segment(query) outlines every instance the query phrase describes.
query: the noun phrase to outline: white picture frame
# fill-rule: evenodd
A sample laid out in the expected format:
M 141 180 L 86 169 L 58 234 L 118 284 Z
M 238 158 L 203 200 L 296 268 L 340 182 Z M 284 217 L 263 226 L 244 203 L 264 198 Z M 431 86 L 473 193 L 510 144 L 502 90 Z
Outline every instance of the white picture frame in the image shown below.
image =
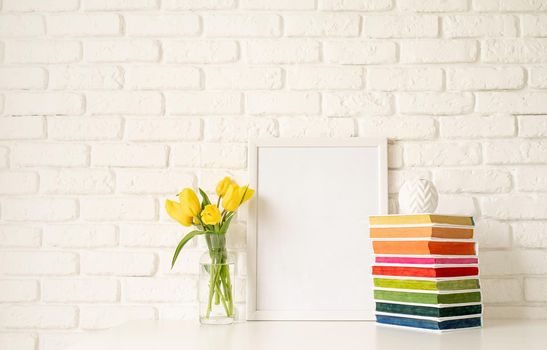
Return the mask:
M 343 139 L 254 139 L 249 141 L 249 178 L 251 187 L 256 189 L 256 197 L 250 201 L 247 236 L 247 320 L 374 320 L 373 286 L 370 266 L 373 261 L 372 246 L 368 237 L 368 216 L 388 214 L 387 165 L 387 139 L 359 138 Z

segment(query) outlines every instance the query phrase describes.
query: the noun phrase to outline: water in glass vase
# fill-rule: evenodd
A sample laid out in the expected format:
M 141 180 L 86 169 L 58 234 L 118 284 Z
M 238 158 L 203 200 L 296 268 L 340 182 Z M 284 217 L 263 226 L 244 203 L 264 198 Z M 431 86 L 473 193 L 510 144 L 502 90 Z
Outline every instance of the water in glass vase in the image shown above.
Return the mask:
M 234 294 L 234 285 L 235 259 L 233 254 L 228 252 L 226 248 L 226 239 L 224 234 L 206 234 L 205 237 L 207 244 L 209 250 L 200 257 L 199 287 L 198 291 L 199 295 L 200 321 L 203 324 L 232 324 L 235 318 L 235 313 L 233 300 Z

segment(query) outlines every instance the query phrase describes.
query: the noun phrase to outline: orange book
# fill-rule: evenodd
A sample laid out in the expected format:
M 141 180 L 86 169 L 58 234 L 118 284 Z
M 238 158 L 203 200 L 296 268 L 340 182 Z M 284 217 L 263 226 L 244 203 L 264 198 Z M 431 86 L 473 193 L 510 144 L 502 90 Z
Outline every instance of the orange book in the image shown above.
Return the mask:
M 370 238 L 408 238 L 427 237 L 461 239 L 471 239 L 473 236 L 473 228 L 467 228 L 443 227 L 427 226 L 421 227 L 374 227 L 370 228 Z
M 436 255 L 474 255 L 476 254 L 474 242 L 450 242 L 428 241 L 373 241 L 374 254 L 389 254 L 412 255 L 427 255 L 431 254 Z

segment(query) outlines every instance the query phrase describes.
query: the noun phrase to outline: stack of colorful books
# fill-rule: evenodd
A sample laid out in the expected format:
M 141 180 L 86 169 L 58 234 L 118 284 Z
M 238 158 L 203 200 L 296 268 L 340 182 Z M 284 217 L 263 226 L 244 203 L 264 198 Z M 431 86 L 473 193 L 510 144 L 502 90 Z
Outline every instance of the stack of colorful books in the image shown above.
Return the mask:
M 473 238 L 474 224 L 472 217 L 425 214 L 370 216 L 370 234 L 375 255 L 375 262 L 372 268 L 375 289 L 376 317 L 378 323 L 393 326 L 411 327 L 442 332 L 450 330 L 479 327 L 482 323 L 482 310 L 477 251 L 478 247 Z

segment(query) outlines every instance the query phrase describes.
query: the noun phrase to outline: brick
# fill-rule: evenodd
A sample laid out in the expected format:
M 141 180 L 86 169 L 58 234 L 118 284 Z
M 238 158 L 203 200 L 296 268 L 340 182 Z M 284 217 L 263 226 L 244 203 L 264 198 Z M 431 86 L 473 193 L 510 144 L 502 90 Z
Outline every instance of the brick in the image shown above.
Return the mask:
M 473 62 L 477 59 L 478 53 L 478 49 L 477 42 L 473 40 L 461 40 L 426 39 L 422 40 L 410 40 L 402 42 L 400 48 L 401 62 L 406 63 L 446 63 Z
M 81 44 L 76 41 L 69 41 L 65 40 L 61 41 L 49 40 L 20 40 L 7 43 L 4 49 L 4 58 L 6 62 L 17 63 L 71 63 L 80 61 L 82 56 L 82 51 Z
M 70 346 L 74 346 L 80 344 L 87 339 L 89 335 L 84 332 L 57 331 L 55 332 L 46 332 L 40 334 L 40 338 L 39 347 L 46 350 L 63 350 Z
M 366 111 L 367 114 L 374 115 L 387 115 L 392 113 L 393 109 L 393 96 L 387 93 L 373 92 L 327 92 L 323 94 L 323 111 L 328 116 L 351 116 Z
M 402 93 L 398 96 L 399 102 L 399 110 L 405 114 L 417 114 L 440 115 L 451 115 L 468 113 L 473 110 L 474 101 L 472 93 L 453 93 L 447 92 L 445 93 Z
M 524 72 L 522 68 L 518 67 L 466 67 L 464 68 L 449 68 L 447 71 L 447 88 L 453 90 L 494 90 L 519 89 L 524 86 Z
M 468 10 L 468 0 L 398 0 L 398 5 L 401 10 L 409 11 L 424 12 L 457 12 L 464 11 Z
M 178 278 L 134 278 L 126 280 L 122 288 L 125 299 L 130 302 L 145 302 L 143 303 L 158 302 L 162 303 L 169 302 L 194 302 L 197 298 L 197 282 L 195 278 L 176 277 Z
M 159 15 L 137 14 L 127 14 L 124 16 L 126 33 L 129 35 L 142 36 L 194 36 L 198 34 L 200 30 L 200 20 L 198 16 L 194 14 L 186 13 L 188 14 L 171 14 Z
M 485 156 L 487 164 L 524 164 L 543 163 L 547 161 L 547 144 L 544 140 L 532 141 L 515 139 L 517 140 L 504 140 L 487 142 L 485 146 Z
M 366 75 L 367 81 L 366 85 L 368 90 L 393 91 L 438 91 L 443 89 L 443 71 L 439 68 L 417 68 L 411 67 L 397 68 L 371 67 L 366 70 Z
M 220 41 L 199 40 L 195 41 L 164 41 L 162 46 L 164 59 L 166 62 L 183 63 L 226 63 L 236 61 L 239 57 L 239 47 L 236 41 Z
M 305 14 L 288 14 L 284 16 L 284 27 L 286 36 L 313 37 L 354 37 L 359 36 L 360 24 L 360 15 L 349 13 L 340 14 L 334 13 L 307 13 Z
M 89 275 L 104 275 L 127 276 L 148 276 L 153 275 L 156 270 L 156 255 L 152 253 L 138 252 L 128 252 L 111 251 L 107 252 L 86 252 L 81 255 L 81 273 Z
M 500 112 L 518 114 L 536 114 L 547 113 L 547 107 L 544 102 L 547 97 L 547 92 L 480 92 L 475 95 L 477 100 L 476 107 L 477 112 L 484 112 L 488 113 L 493 112 Z
M 483 276 L 504 276 L 513 274 L 513 268 L 511 262 L 512 256 L 510 252 L 501 250 L 495 251 L 487 251 L 481 250 L 479 253 L 481 278 Z
M 252 64 L 259 63 L 284 64 L 297 63 L 314 63 L 320 61 L 320 43 L 316 41 L 307 39 L 284 39 L 275 40 L 271 39 L 257 40 L 253 40 L 247 41 L 246 48 L 247 62 Z
M 8 149 L 3 147 L 0 147 L 0 168 L 4 168 L 8 167 L 9 162 L 8 158 L 9 154 Z
M 346 118 L 329 118 L 307 117 L 283 117 L 278 120 L 279 124 L 279 133 L 281 137 L 299 138 L 302 137 L 349 137 L 356 136 L 355 123 L 352 119 Z
M 115 226 L 107 224 L 60 224 L 56 225 L 47 225 L 44 229 L 43 241 L 45 246 L 59 248 L 86 248 L 109 247 L 117 245 L 117 231 Z
M 482 60 L 487 63 L 543 63 L 547 62 L 547 39 L 508 39 L 504 38 L 496 39 L 484 39 L 482 46 Z
M 522 30 L 523 36 L 538 37 L 543 37 L 547 36 L 547 15 L 522 15 L 521 20 Z
M 36 67 L 27 67 L 23 68 L 19 67 L 0 67 L 0 88 L 7 90 L 25 90 L 44 89 L 47 82 L 47 75 L 44 69 Z
M 513 253 L 512 260 L 511 262 L 513 267 L 516 274 L 525 274 L 538 275 L 547 273 L 547 250 L 535 250 L 515 250 Z
M 78 144 L 46 143 L 20 143 L 11 147 L 11 161 L 12 165 L 21 166 L 50 166 L 69 167 L 84 166 L 88 165 L 88 158 L 89 150 L 87 146 Z M 45 153 L 48 157 L 43 157 Z
M 42 297 L 45 302 L 81 302 L 85 303 L 92 302 L 116 302 L 118 299 L 119 289 L 117 281 L 112 279 L 46 279 L 42 281 Z
M 194 176 L 186 172 L 168 170 L 138 171 L 125 170 L 117 172 L 116 180 L 119 193 L 140 194 L 151 194 L 176 195 L 184 187 L 192 187 L 194 180 Z
M 547 279 L 543 278 L 527 278 L 524 280 L 525 296 L 526 301 L 537 302 L 543 302 L 547 301 Z
M 321 109 L 320 104 L 321 103 L 319 94 L 311 92 L 250 92 L 246 94 L 246 107 L 247 113 L 260 115 L 293 114 L 319 114 Z
M 397 61 L 397 46 L 394 42 L 379 41 L 347 40 L 345 41 L 326 41 L 323 48 L 325 61 L 338 64 L 368 64 L 393 63 Z
M 156 202 L 153 198 L 139 197 L 122 197 L 98 198 L 85 197 L 80 200 L 81 217 L 85 220 L 92 221 L 119 221 L 132 220 L 147 221 L 154 220 L 157 215 L 157 207 Z
M 115 14 L 77 14 L 71 13 L 69 14 L 53 15 L 47 17 L 47 27 L 48 35 L 53 36 L 113 36 L 121 34 L 121 22 L 119 16 Z
M 113 66 L 55 66 L 49 68 L 49 88 L 56 90 L 92 90 L 115 89 L 122 89 L 124 79 L 121 68 Z
M 547 136 L 547 115 L 535 115 L 531 116 L 518 116 L 518 124 L 519 136 L 524 137 L 540 137 Z
M 175 166 L 190 167 L 200 167 L 200 145 L 193 143 L 195 144 L 178 144 L 171 146 L 171 150 L 170 154 L 171 158 L 170 163 Z
M 274 67 L 207 67 L 204 69 L 205 73 L 205 86 L 209 89 L 235 90 L 244 89 L 256 89 L 261 90 L 280 89 L 283 84 L 283 72 L 280 68 Z
M 21 171 L 11 171 L 7 172 L 2 171 L 0 174 L 0 194 L 4 195 L 9 194 L 27 194 L 36 193 L 38 188 L 38 176 L 35 172 Z
M 41 243 L 41 229 L 37 227 L 28 227 L 20 225 L 0 225 L 0 247 L 39 247 Z
M 391 9 L 393 6 L 392 0 L 330 0 L 319 0 L 319 8 L 323 10 L 346 10 L 369 11 L 378 11 Z
M 201 76 L 199 69 L 192 67 L 166 66 L 132 66 L 127 68 L 125 73 L 126 87 L 130 89 L 172 89 L 176 90 L 181 89 L 199 89 L 201 86 Z
M 157 9 L 158 5 L 157 0 L 83 0 L 83 8 L 86 10 L 146 10 Z
M 437 37 L 438 33 L 438 20 L 437 16 L 427 15 L 412 15 L 406 14 L 395 16 L 390 15 L 374 16 L 364 16 L 363 21 L 363 36 L 373 38 L 406 38 L 429 37 Z
M 372 117 L 367 116 L 358 119 L 359 136 L 366 137 L 384 137 L 395 140 L 406 139 L 430 139 L 436 136 L 436 127 L 435 122 L 432 118 L 426 117 L 413 117 L 409 116 L 401 117 Z
M 528 219 L 547 219 L 547 196 L 541 195 L 512 194 L 512 195 L 484 197 L 481 204 L 483 215 L 506 220 L 513 219 L 517 220 Z
M 164 145 L 136 144 L 98 144 L 93 146 L 91 157 L 91 161 L 94 166 L 136 167 L 165 167 L 167 164 L 167 150 Z
M 532 67 L 530 68 L 529 79 L 529 85 L 532 87 L 542 89 L 546 89 L 547 87 L 547 67 L 543 67 L 539 66 L 541 67 Z
M 40 117 L 36 117 L 0 117 L 0 139 L 4 140 L 29 139 L 37 139 L 44 138 L 45 134 L 45 126 L 44 119 Z
M 440 192 L 455 193 L 497 193 L 510 191 L 512 186 L 511 176 L 509 172 L 501 170 L 491 169 L 484 170 L 482 169 L 470 169 L 468 170 L 452 169 L 435 170 L 435 183 L 437 188 Z
M 242 110 L 241 94 L 236 92 L 203 92 L 199 93 L 193 92 L 165 92 L 166 106 L 166 110 L 169 115 L 199 115 L 203 114 L 207 115 L 228 114 L 240 114 Z
M 4 199 L 3 204 L 3 210 L 2 214 L 4 220 L 19 221 L 65 221 L 77 218 L 77 203 L 75 199 L 61 198 L 33 198 L 33 199 L 19 198 Z
M 130 321 L 149 320 L 156 320 L 156 311 L 154 307 L 148 306 L 143 306 L 107 305 L 90 305 L 88 306 L 82 306 L 80 310 L 80 325 L 82 329 L 91 330 L 112 328 L 123 324 Z
M 3 38 L 12 37 L 33 37 L 45 35 L 45 26 L 42 17 L 37 15 L 0 15 L 0 34 Z
M 12 329 L 30 328 L 45 329 L 68 329 L 77 327 L 77 308 L 70 306 L 33 305 L 29 306 L 8 305 L 0 307 L 0 326 Z
M 481 159 L 481 147 L 479 143 L 437 143 L 406 144 L 404 148 L 404 164 L 408 166 L 422 166 L 461 165 L 475 165 L 480 163 Z
M 478 1 L 473 1 L 473 9 L 477 11 L 489 11 L 487 12 L 496 11 L 502 12 L 507 11 L 543 11 L 547 10 L 547 5 L 541 1 L 519 0 L 482 0 Z
M 240 169 L 246 167 L 247 155 L 247 149 L 245 146 L 234 144 L 208 144 L 201 144 L 201 166 L 207 168 L 231 168 Z
M 309 66 L 307 67 L 296 67 L 288 69 L 288 86 L 294 90 L 311 90 L 334 89 L 361 89 L 364 83 L 363 70 L 358 67 L 342 67 L 320 66 Z
M 114 192 L 114 178 L 112 174 L 109 170 L 95 169 L 44 169 L 40 171 L 40 188 L 41 192 L 49 194 L 107 194 Z
M 157 248 L 168 248 L 170 249 L 176 246 L 185 233 L 189 232 L 189 229 L 181 227 L 178 223 L 172 224 L 124 224 L 120 225 L 120 245 L 124 247 Z M 195 240 L 191 240 L 185 247 L 185 249 L 190 248 L 195 246 Z
M 509 248 L 511 245 L 511 227 L 508 223 L 487 219 L 480 219 L 475 221 L 475 229 L 474 234 L 478 240 L 479 244 L 481 248 Z
M 443 30 L 446 36 L 451 38 L 474 37 L 513 37 L 517 36 L 517 24 L 515 16 L 503 15 L 493 15 L 454 15 L 443 17 Z
M 86 41 L 84 44 L 84 49 L 85 57 L 88 62 L 154 62 L 158 61 L 160 54 L 159 46 L 157 42 L 153 40 L 143 39 L 128 39 L 124 40 L 110 40 Z
M 126 120 L 125 126 L 125 134 L 127 139 L 133 141 L 195 141 L 201 139 L 201 121 L 198 119 L 174 118 L 132 119 Z
M 163 275 L 169 276 L 182 275 L 198 275 L 200 266 L 199 263 L 201 256 L 207 252 L 200 250 L 190 250 L 185 247 L 185 251 L 180 254 L 174 267 L 171 268 L 172 259 L 173 255 L 171 251 L 167 251 L 160 254 L 160 260 L 158 272 Z
M 227 9 L 231 9 L 235 7 L 235 0 L 163 0 L 162 3 L 163 8 L 169 10 L 200 10 Z
M 0 280 L 0 302 L 28 302 L 37 301 L 39 294 L 39 285 L 37 281 L 33 280 Z
M 74 118 L 70 117 L 49 117 L 47 121 L 48 129 L 48 136 L 50 139 L 70 141 L 79 140 L 111 140 L 120 139 L 122 131 L 122 120 L 118 118 L 114 118 L 78 117 Z
M 485 303 L 513 303 L 521 301 L 523 293 L 521 283 L 518 279 L 481 279 L 481 286 L 483 298 Z
M 518 222 L 512 223 L 513 239 L 515 246 L 519 247 L 536 249 L 537 248 L 547 248 L 547 223 L 534 221 L 524 222 Z
M 35 334 L 29 333 L 0 333 L 0 348 L 5 349 L 9 349 L 10 347 L 14 349 L 23 350 L 35 350 L 37 342 Z
M 249 138 L 260 137 L 276 137 L 278 133 L 277 125 L 275 120 L 267 118 L 243 117 L 234 117 L 232 118 L 208 118 L 205 120 L 204 137 L 204 141 L 220 142 L 246 142 Z
M 439 121 L 440 127 L 440 136 L 447 138 L 486 138 L 507 137 L 515 135 L 515 120 L 513 116 L 500 114 L 501 115 L 483 116 L 461 116 L 441 118 Z
M 5 114 L 14 115 L 77 115 L 83 113 L 83 97 L 79 94 L 71 93 L 49 92 L 33 93 L 21 92 L 19 93 L 11 93 L 7 95 L 4 110 Z
M 517 187 L 519 191 L 524 192 L 537 192 L 541 191 L 543 192 L 547 191 L 547 167 L 541 167 L 536 166 L 532 167 L 521 167 L 517 169 Z
M 239 0 L 239 7 L 243 9 L 258 10 L 311 10 L 315 9 L 315 0 L 301 0 L 297 1 L 289 0 L 280 0 L 273 2 L 266 0 Z
M 109 91 L 107 92 L 88 92 L 86 106 L 88 114 L 97 115 L 102 114 L 106 115 L 119 114 L 148 115 L 157 115 L 162 113 L 163 105 L 161 93 L 148 91 L 144 92 L 128 91 Z
M 78 265 L 78 257 L 75 253 L 59 252 L 32 252 L 20 251 L 18 252 L 0 252 L 0 273 L 7 275 L 71 275 L 77 273 Z
M 159 320 L 194 320 L 198 318 L 199 313 L 197 305 L 174 305 L 160 305 L 158 309 L 159 313 Z
M 3 0 L 3 11 L 24 12 L 41 12 L 46 11 L 50 12 L 69 11 L 77 10 L 79 6 L 79 0 L 57 0 L 53 3 L 49 4 L 41 0 Z
M 278 15 L 272 14 L 231 14 L 216 13 L 212 14 L 206 14 L 203 16 L 204 28 L 204 35 L 211 37 L 277 37 L 281 35 L 281 19 Z
M 458 195 L 454 195 L 440 194 L 439 197 L 438 206 L 436 210 L 443 213 L 452 213 L 453 215 L 474 216 L 479 215 L 479 211 L 474 199 L 474 198 L 466 194 Z

